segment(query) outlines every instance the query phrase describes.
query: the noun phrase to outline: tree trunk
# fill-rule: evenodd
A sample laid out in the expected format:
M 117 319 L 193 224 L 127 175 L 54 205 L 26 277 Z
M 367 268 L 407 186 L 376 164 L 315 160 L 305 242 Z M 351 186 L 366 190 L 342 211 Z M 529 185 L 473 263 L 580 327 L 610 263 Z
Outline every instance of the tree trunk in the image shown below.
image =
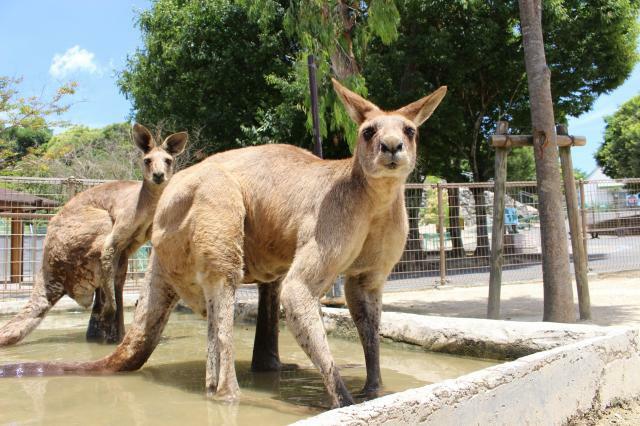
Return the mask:
M 554 117 L 550 83 L 550 71 L 546 63 L 543 41 L 541 19 L 542 9 L 540 0 L 519 0 L 520 16 L 531 109 L 533 135 L 539 198 L 539 212 L 541 227 L 541 242 L 543 257 L 542 261 L 544 293 L 544 321 L 563 322 L 575 322 L 575 316 L 569 269 L 569 261 L 566 231 L 561 198 L 561 186 L 558 164 L 558 150 L 556 141 Z
M 481 257 L 488 258 L 490 245 L 488 235 L 487 214 L 487 210 L 485 192 L 484 188 L 471 187 L 471 191 L 474 199 L 474 207 L 476 219 L 476 242 L 475 257 Z
M 337 12 L 341 19 L 343 44 L 341 47 L 336 41 L 336 45 L 331 55 L 331 61 L 333 70 L 338 80 L 342 81 L 351 76 L 358 74 L 360 72 L 353 50 L 352 33 L 356 24 L 355 16 L 350 13 L 350 4 L 345 0 L 339 0 L 336 6 Z
M 465 256 L 464 246 L 461 232 L 460 211 L 459 188 L 448 188 L 449 224 L 449 231 L 452 244 L 452 249 L 450 253 L 450 258 L 460 258 Z

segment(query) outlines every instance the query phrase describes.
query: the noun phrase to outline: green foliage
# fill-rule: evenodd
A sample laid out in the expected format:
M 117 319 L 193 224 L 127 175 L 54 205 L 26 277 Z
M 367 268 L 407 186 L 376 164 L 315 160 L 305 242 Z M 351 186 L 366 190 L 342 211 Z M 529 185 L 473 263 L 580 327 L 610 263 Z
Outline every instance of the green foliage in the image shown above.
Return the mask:
M 510 121 L 512 133 L 530 133 L 530 115 L 517 6 L 517 1 L 449 0 L 445 1 L 399 0 L 397 3 L 402 23 L 397 41 L 386 47 L 374 39 L 368 53 L 363 72 L 372 99 L 386 108 L 400 106 L 430 92 L 440 85 L 447 85 L 450 90 L 436 113 L 421 130 L 419 174 L 436 174 L 450 181 L 461 181 L 460 172 L 472 172 L 474 180 L 483 181 L 493 177 L 493 150 L 488 146 L 487 137 L 495 131 L 496 121 L 506 119 Z M 626 79 L 637 59 L 638 1 L 603 0 L 594 2 L 583 0 L 544 2 L 543 19 L 547 57 L 552 74 L 552 89 L 557 120 L 561 123 L 567 115 L 577 116 L 589 109 L 597 96 L 615 88 Z M 516 171 L 513 163 L 509 170 L 510 178 L 530 175 L 532 163 L 524 158 L 516 159 L 526 170 Z
M 70 105 L 64 100 L 75 93 L 76 83 L 72 82 L 62 85 L 50 99 L 35 96 L 29 97 L 20 97 L 18 87 L 23 79 L 4 76 L 0 76 L 0 171 L 9 168 L 26 155 L 28 151 L 46 143 L 51 137 L 50 127 L 67 125 L 65 121 L 54 119 L 69 109 Z
M 228 0 L 157 0 L 148 11 L 142 11 L 138 19 L 145 46 L 129 58 L 126 70 L 119 75 L 120 90 L 133 102 L 136 120 L 144 124 L 161 124 L 165 129 L 199 131 L 200 137 L 195 147 L 203 155 L 252 143 L 261 143 L 273 137 L 295 138 L 299 133 L 294 120 L 300 109 L 294 107 L 292 111 L 281 107 L 283 96 L 277 86 L 280 78 L 285 78 L 291 70 L 291 41 L 284 36 L 281 25 L 283 11 L 278 8 L 266 9 L 271 18 L 262 31 L 256 23 L 249 22 L 246 12 L 240 5 Z
M 12 174 L 30 176 L 53 177 L 67 177 L 103 179 L 141 179 L 140 153 L 131 141 L 130 132 L 130 127 L 128 123 L 117 123 L 102 128 L 94 129 L 83 126 L 74 126 L 59 134 L 54 136 L 45 144 L 26 155 L 13 167 L 8 171 Z
M 420 210 L 420 224 L 425 225 L 438 224 L 438 204 L 437 189 L 431 185 L 434 185 L 442 181 L 439 177 L 433 176 L 427 176 L 424 181 L 425 185 L 425 188 L 423 192 L 424 203 Z M 444 217 L 449 217 L 449 207 L 448 198 L 445 194 L 443 198 L 443 213 Z
M 623 104 L 613 115 L 606 118 L 606 127 L 604 137 L 604 142 L 595 155 L 597 162 L 602 168 L 605 174 L 613 178 L 625 178 L 640 177 L 640 95 L 638 95 Z
M 535 160 L 532 148 L 525 147 L 512 149 L 508 156 L 507 165 L 507 181 L 532 181 L 536 180 Z
M 31 150 L 35 149 L 49 141 L 52 136 L 52 131 L 47 128 L 13 127 L 9 127 L 0 131 L 0 163 L 3 163 L 4 168 L 11 167 Z
M 39 129 L 67 124 L 66 122 L 58 120 L 58 121 L 51 120 L 51 117 L 60 115 L 68 110 L 71 105 L 62 102 L 68 97 L 74 94 L 77 86 L 77 82 L 71 82 L 64 84 L 58 88 L 53 96 L 47 100 L 37 96 L 23 97 L 19 96 L 18 86 L 22 82 L 22 78 L 15 78 L 4 76 L 0 76 L 0 130 L 17 127 Z
M 443 84 L 450 90 L 437 112 L 421 130 L 419 161 L 415 179 L 434 174 L 453 182 L 465 179 L 461 174 L 470 172 L 476 182 L 493 178 L 493 151 L 486 142 L 499 119 L 510 119 L 513 134 L 531 132 L 527 86 L 516 1 L 446 0 L 295 1 L 273 0 L 158 0 L 138 18 L 145 46 L 129 59 L 127 69 L 120 75 L 120 88 L 133 101 L 136 119 L 146 124 L 164 122 L 164 127 L 174 130 L 202 130 L 198 147 L 203 155 L 229 148 L 277 141 L 311 147 L 311 118 L 306 58 L 310 53 L 316 56 L 320 100 L 321 128 L 326 157 L 342 157 L 355 142 L 356 128 L 333 93 L 329 78 L 335 75 L 351 89 L 371 99 L 385 109 L 396 108 L 422 97 Z M 543 19 L 547 57 L 552 73 L 552 88 L 558 121 L 586 112 L 598 95 L 614 89 L 627 77 L 636 61 L 639 0 L 560 0 L 544 3 Z M 533 179 L 534 162 L 531 154 L 523 150 L 510 156 L 509 179 Z
M 360 72 L 360 65 L 364 59 L 371 40 L 376 37 L 384 44 L 389 44 L 397 38 L 400 16 L 394 0 L 371 0 L 367 1 L 341 0 L 324 1 L 318 0 L 286 2 L 286 8 L 273 0 L 242 0 L 240 3 L 245 5 L 254 21 L 258 22 L 264 27 L 265 23 L 274 21 L 265 16 L 272 10 L 284 11 L 283 25 L 288 35 L 296 41 L 295 62 L 293 70 L 286 79 L 281 80 L 282 86 L 288 86 L 288 92 L 295 96 L 296 103 L 306 115 L 305 127 L 310 131 L 312 127 L 307 62 L 308 55 L 314 55 L 316 62 L 319 99 L 320 129 L 321 137 L 335 141 L 342 139 L 346 140 L 350 150 L 354 149 L 357 132 L 357 127 L 349 117 L 332 89 L 330 78 L 335 77 L 356 93 L 367 96 L 365 81 Z
M 578 180 L 582 179 L 583 180 L 587 179 L 587 173 L 583 170 L 578 168 L 574 168 L 574 176 L 575 180 Z

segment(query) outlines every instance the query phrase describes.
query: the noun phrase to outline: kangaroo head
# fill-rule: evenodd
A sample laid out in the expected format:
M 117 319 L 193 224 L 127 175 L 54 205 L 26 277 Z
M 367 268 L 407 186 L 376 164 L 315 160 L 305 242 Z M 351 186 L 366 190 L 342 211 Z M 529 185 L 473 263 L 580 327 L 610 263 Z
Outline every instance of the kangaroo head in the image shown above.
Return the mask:
M 338 81 L 332 79 L 334 87 L 351 118 L 359 125 L 358 139 L 354 155 L 367 175 L 373 177 L 391 177 L 406 178 L 415 166 L 416 152 L 417 128 L 428 119 L 446 94 L 446 86 L 441 87 L 431 94 L 402 108 L 389 112 L 383 111 L 375 105 L 341 85 Z
M 133 126 L 132 133 L 132 138 L 135 144 L 143 152 L 143 174 L 144 180 L 150 181 L 157 185 L 163 185 L 172 177 L 174 170 L 174 160 L 176 156 L 183 152 L 188 139 L 187 132 L 181 132 L 173 134 L 167 137 L 162 144 L 157 144 L 149 130 L 137 123 Z

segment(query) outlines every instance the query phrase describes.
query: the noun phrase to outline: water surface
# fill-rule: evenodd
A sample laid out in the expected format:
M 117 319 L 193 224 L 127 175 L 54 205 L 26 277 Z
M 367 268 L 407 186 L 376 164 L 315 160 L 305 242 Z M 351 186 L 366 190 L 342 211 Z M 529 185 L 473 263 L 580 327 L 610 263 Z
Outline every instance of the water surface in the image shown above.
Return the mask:
M 110 376 L 77 377 L 9 378 L 0 380 L 0 424 L 129 425 L 199 425 L 203 424 L 274 425 L 287 424 L 326 410 L 328 402 L 320 376 L 286 329 L 280 333 L 280 353 L 282 362 L 298 364 L 298 368 L 276 373 L 251 373 L 250 368 L 254 329 L 251 325 L 237 325 L 235 329 L 236 353 L 236 367 L 242 394 L 240 404 L 228 404 L 207 400 L 204 391 L 206 344 L 206 323 L 194 315 L 176 312 L 172 316 L 160 344 L 141 371 Z M 110 353 L 115 346 L 85 343 L 84 335 L 89 313 L 50 314 L 38 328 L 22 343 L 14 347 L 0 348 L 0 364 L 22 361 L 63 361 L 95 359 Z M 381 347 L 381 362 L 384 393 L 391 393 L 456 377 L 495 364 L 490 361 L 430 353 L 404 345 L 383 343 Z M 362 348 L 358 342 L 337 338 L 329 338 L 331 350 L 349 390 L 355 394 L 363 387 L 366 375 Z M 0 322 L 6 321 L 8 317 L 0 317 Z M 129 312 L 126 321 L 132 320 Z

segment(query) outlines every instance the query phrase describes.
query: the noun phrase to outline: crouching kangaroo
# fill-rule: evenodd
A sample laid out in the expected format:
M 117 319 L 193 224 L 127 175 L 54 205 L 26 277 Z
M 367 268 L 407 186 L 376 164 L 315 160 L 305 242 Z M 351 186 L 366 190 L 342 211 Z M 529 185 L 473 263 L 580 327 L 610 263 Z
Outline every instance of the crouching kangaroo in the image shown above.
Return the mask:
M 177 174 L 162 195 L 156 213 L 152 238 L 154 249 L 153 261 L 135 313 L 134 320 L 123 341 L 111 355 L 94 362 L 54 364 L 32 363 L 0 367 L 0 376 L 120 371 L 139 369 L 157 345 L 172 308 L 180 297 L 195 310 L 208 318 L 208 345 L 205 382 L 207 390 L 218 397 L 234 400 L 239 392 L 233 361 L 232 323 L 235 286 L 240 282 L 260 282 L 262 286 L 259 321 L 268 321 L 270 326 L 258 328 L 270 336 L 255 336 L 268 353 L 259 365 L 278 366 L 276 313 L 279 286 L 288 325 L 300 345 L 320 371 L 334 407 L 354 403 L 331 355 L 318 307 L 319 299 L 340 272 L 346 275 L 346 298 L 364 350 L 367 374 L 364 392 L 373 397 L 381 385 L 379 361 L 379 328 L 382 286 L 403 251 L 408 230 L 408 222 L 404 202 L 404 182 L 415 166 L 417 129 L 434 111 L 446 93 L 445 87 L 424 98 L 395 111 L 386 112 L 334 81 L 334 87 L 352 118 L 359 126 L 358 141 L 353 158 L 333 161 L 322 160 L 299 148 L 283 145 L 256 146 L 218 154 Z
M 41 269 L 37 275 L 29 301 L 17 315 L 0 329 L 0 347 L 18 343 L 39 324 L 47 312 L 63 295 L 67 294 L 82 306 L 87 307 L 94 301 L 93 308 L 87 332 L 87 340 L 113 343 L 121 341 L 124 334 L 122 293 L 127 271 L 128 257 L 149 239 L 152 220 L 158 200 L 173 172 L 174 157 L 183 151 L 187 138 L 187 133 L 179 133 L 168 136 L 162 145 L 156 144 L 150 132 L 143 126 L 135 124 L 132 130 L 132 139 L 143 154 L 144 180 L 140 182 L 132 181 L 114 181 L 95 186 L 73 197 L 50 221 L 44 243 L 43 257 Z

